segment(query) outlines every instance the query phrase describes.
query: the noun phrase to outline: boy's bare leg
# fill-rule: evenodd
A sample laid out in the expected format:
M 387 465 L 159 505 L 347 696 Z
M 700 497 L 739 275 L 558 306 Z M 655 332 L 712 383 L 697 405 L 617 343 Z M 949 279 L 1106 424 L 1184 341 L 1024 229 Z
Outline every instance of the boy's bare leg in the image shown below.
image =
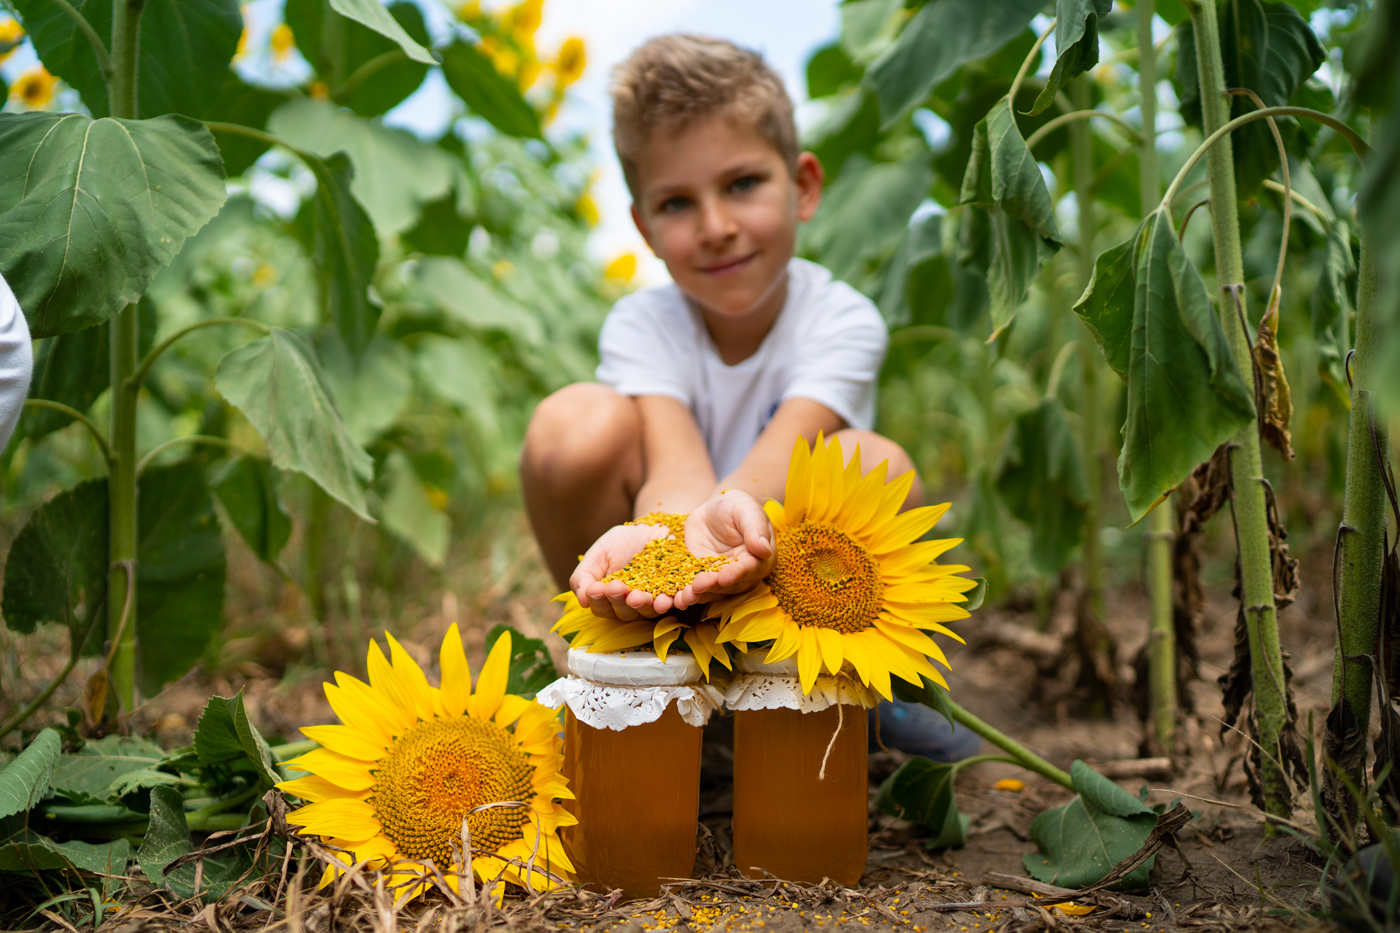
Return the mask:
M 538 405 L 527 429 L 520 459 L 520 473 L 527 514 L 550 571 L 560 589 L 568 589 L 568 580 L 581 555 L 610 527 L 631 519 L 634 499 L 644 479 L 641 422 L 634 400 L 598 383 L 577 383 L 551 394 Z
M 883 461 L 889 460 L 887 476 L 890 481 L 914 469 L 913 461 L 900 445 L 889 439 L 872 431 L 854 428 L 846 428 L 836 432 L 834 436 L 839 439 L 848 464 L 858 444 L 860 448 L 862 473 L 866 473 Z M 923 486 L 916 472 L 912 486 L 901 508 L 904 511 L 924 505 L 925 500 Z

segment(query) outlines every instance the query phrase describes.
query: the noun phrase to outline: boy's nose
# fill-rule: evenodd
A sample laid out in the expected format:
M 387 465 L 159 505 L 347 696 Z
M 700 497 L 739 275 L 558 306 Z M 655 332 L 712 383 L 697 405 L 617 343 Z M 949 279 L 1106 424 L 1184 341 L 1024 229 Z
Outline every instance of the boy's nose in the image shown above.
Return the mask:
M 737 231 L 737 227 L 732 216 L 721 203 L 713 201 L 702 206 L 701 217 L 701 237 L 707 243 L 719 243 L 734 236 Z

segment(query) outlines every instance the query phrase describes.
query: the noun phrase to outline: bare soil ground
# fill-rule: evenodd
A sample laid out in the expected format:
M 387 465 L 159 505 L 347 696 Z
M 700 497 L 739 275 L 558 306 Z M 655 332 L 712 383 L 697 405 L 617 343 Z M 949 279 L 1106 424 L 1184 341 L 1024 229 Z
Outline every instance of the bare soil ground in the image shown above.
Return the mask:
M 723 747 L 707 751 L 702 804 L 703 839 L 695 881 L 671 887 L 660 899 L 629 904 L 573 891 L 507 902 L 503 909 L 433 899 L 399 908 L 364 878 L 333 899 L 317 894 L 292 860 L 287 876 L 263 879 L 213 905 L 164 903 L 155 892 L 110 913 L 99 930 L 335 930 L 581 929 L 627 933 L 658 929 L 791 933 L 798 930 L 1006 931 L 1083 929 L 1087 931 L 1258 930 L 1313 927 L 1321 865 L 1301 842 L 1284 832 L 1265 839 L 1262 819 L 1248 802 L 1238 735 L 1220 736 L 1220 693 L 1214 682 L 1230 662 L 1234 605 L 1224 586 L 1213 588 L 1199 640 L 1202 679 L 1188 686 L 1194 712 L 1183 726 L 1180 752 L 1165 771 L 1120 763 L 1139 759 L 1143 728 L 1128 699 L 1132 658 L 1145 639 L 1146 602 L 1135 586 L 1109 592 L 1106 616 L 1119 648 L 1118 693 L 1109 711 L 1091 719 L 1084 710 L 1103 708 L 1074 695 L 1072 665 L 1055 665 L 1049 652 L 1072 627 L 1071 598 L 1062 595 L 1038 639 L 1008 647 L 1006 638 L 979 637 L 979 632 L 1036 629 L 1034 612 L 1006 609 L 982 611 L 962 626 L 970 644 L 951 652 L 953 693 L 963 705 L 1061 767 L 1076 759 L 1129 772 L 1119 783 L 1134 792 L 1146 784 L 1151 804 L 1182 800 L 1197 814 L 1194 822 L 1157 856 L 1148 894 L 1085 899 L 1095 910 L 1077 917 L 1043 906 L 1054 902 L 991 881 L 994 874 L 1027 878 L 1022 856 L 1036 851 L 1027 834 L 1034 815 L 1069 798 L 1061 788 L 1004 764 L 976 764 L 958 776 L 958 807 L 973 820 L 968 845 L 960 850 L 930 852 L 911 826 L 872 810 L 869 862 L 859 888 L 743 881 L 728 863 L 729 800 Z M 196 672 L 149 703 L 130 726 L 170 745 L 185 742 L 206 698 L 242 690 L 255 723 L 270 737 L 293 740 L 300 726 L 334 721 L 319 687 L 331 666 L 362 670 L 365 640 L 387 624 L 430 672 L 447 625 L 460 623 L 473 664 L 480 663 L 488 628 L 503 621 L 530 635 L 544 638 L 558 611 L 548 603 L 550 586 L 525 535 L 511 535 L 510 545 L 467 560 L 448 580 L 403 580 L 398 591 L 431 594 L 420 602 L 371 597 L 333 633 L 312 630 L 301 602 L 248 560 L 233 560 L 230 570 L 232 628 L 213 673 Z M 1302 728 L 1321 727 L 1329 692 L 1333 637 L 1329 581 L 1305 579 L 1303 600 L 1282 614 L 1283 641 L 1292 651 Z M 65 653 L 56 637 L 8 641 L 7 704 L 35 693 Z M 873 753 L 871 789 L 901 761 L 900 753 Z M 52 719 L 60 719 L 64 704 L 79 705 L 80 679 L 54 696 Z M 1003 776 L 1027 781 L 1019 794 L 992 787 Z M 1312 815 L 1300 805 L 1294 820 L 1310 827 Z M 562 662 L 563 642 L 551 636 L 547 639 Z M 75 928 L 45 919 L 43 929 Z M 38 915 L 19 928 L 40 928 Z

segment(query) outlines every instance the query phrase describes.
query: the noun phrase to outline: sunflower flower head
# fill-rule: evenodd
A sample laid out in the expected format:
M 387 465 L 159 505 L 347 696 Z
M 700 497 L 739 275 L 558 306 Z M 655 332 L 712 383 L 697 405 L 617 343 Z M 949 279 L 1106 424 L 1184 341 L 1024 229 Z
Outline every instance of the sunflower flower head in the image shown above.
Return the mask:
M 961 539 L 920 541 L 950 507 L 946 504 L 899 511 L 913 482 L 912 471 L 886 484 L 887 462 L 862 475 L 859 447 L 847 465 L 838 439 L 819 437 L 812 451 L 799 437 L 791 460 L 783 502 L 770 501 L 764 506 L 776 533 L 774 569 L 756 589 L 714 603 L 709 613 L 721 619 L 718 641 L 746 648 L 753 643 L 769 643 L 768 663 L 796 657 L 802 689 L 809 693 L 822 671 L 835 676 L 848 664 L 863 683 L 890 700 L 892 676 L 918 684 L 924 676 L 946 687 L 946 682 L 930 660 L 949 666 L 945 654 L 928 632 L 963 640 L 944 624 L 969 616 L 959 604 L 976 581 L 955 575 L 970 568 L 933 562 Z
M 428 889 L 439 872 L 454 890 L 474 875 L 500 901 L 506 882 L 533 890 L 552 888 L 573 871 L 557 835 L 558 828 L 577 822 L 557 801 L 573 796 L 564 783 L 558 722 L 550 709 L 505 691 L 512 640 L 508 631 L 496 641 L 474 686 L 457 627 L 450 627 L 441 648 L 442 685 L 431 686 L 420 667 L 389 634 L 389 657 L 372 641 L 368 657 L 369 684 L 338 671 L 324 692 L 342 724 L 306 727 L 302 733 L 323 746 L 287 763 L 290 769 L 310 773 L 277 786 L 308 803 L 288 815 L 288 823 L 390 873 L 396 896 L 415 896 Z M 323 886 L 339 875 L 343 869 L 331 864 L 322 876 Z
M 12 86 L 11 93 L 31 109 L 42 109 L 48 106 L 52 100 L 57 78 L 40 66 L 23 74 Z
M 7 18 L 0 22 L 0 63 L 9 57 L 11 53 L 23 43 L 25 36 L 24 30 L 18 21 L 12 18 Z
M 551 630 L 563 636 L 572 636 L 571 646 L 593 653 L 611 652 L 644 647 L 654 650 L 661 661 L 665 662 L 669 652 L 678 646 L 694 655 L 708 680 L 710 676 L 710 660 L 716 661 L 732 671 L 732 663 L 727 647 L 718 643 L 718 620 L 704 618 L 706 609 L 702 604 L 669 613 L 657 619 L 643 619 L 631 622 L 622 622 L 597 616 L 588 608 L 583 607 L 572 592 L 564 592 L 555 597 L 553 601 L 563 603 L 565 612 Z

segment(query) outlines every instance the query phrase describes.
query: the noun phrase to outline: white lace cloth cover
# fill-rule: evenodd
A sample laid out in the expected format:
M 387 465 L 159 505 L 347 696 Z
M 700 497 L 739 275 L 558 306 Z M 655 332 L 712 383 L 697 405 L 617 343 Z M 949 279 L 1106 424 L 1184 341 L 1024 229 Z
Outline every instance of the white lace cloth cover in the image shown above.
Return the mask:
M 798 710 L 804 713 L 820 712 L 838 703 L 869 708 L 878 704 L 880 698 L 873 689 L 862 684 L 855 676 L 844 671 L 838 676 L 819 674 L 810 693 L 803 695 L 795 658 L 769 664 L 760 660 L 761 651 L 738 658 L 738 672 L 727 688 L 724 697 L 725 708 L 730 711 L 759 710 L 783 708 Z
M 538 692 L 537 701 L 554 709 L 566 704 L 577 719 L 595 728 L 619 730 L 656 721 L 673 701 L 683 721 L 700 728 L 721 704 L 723 696 L 717 689 L 703 682 L 700 666 L 693 656 L 671 652 L 664 663 L 649 651 L 631 651 L 616 653 L 593 653 L 570 648 L 567 662 L 573 676 L 562 677 Z

